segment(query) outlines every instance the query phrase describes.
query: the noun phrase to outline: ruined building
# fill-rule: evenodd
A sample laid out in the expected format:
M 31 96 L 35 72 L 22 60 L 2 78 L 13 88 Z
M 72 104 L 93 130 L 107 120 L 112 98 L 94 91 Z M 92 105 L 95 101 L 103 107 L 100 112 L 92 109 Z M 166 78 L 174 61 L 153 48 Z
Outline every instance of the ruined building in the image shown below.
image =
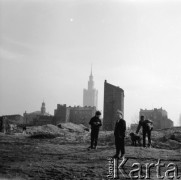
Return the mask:
M 104 86 L 104 109 L 103 126 L 103 130 L 109 130 L 109 131 L 114 129 L 115 122 L 117 119 L 116 114 L 117 109 L 121 110 L 124 114 L 124 90 L 119 87 L 115 86 L 111 84 L 107 83 L 106 79 L 105 81 Z
M 13 127 L 18 127 L 16 126 L 24 123 L 24 119 L 23 116 L 19 115 L 20 114 L 16 114 L 14 115 L 8 115 L 0 116 L 0 132 L 4 132 L 5 133 L 11 130 L 12 130 Z
M 173 121 L 168 118 L 168 116 L 167 111 L 161 108 L 159 109 L 154 108 L 153 110 L 149 110 L 145 109 L 146 110 L 140 109 L 140 113 L 139 114 L 140 116 L 143 115 L 146 117 L 144 118 L 151 119 L 153 121 L 154 129 L 160 129 L 169 128 L 173 127 Z
M 64 105 L 57 104 L 57 109 L 55 109 L 54 114 L 54 119 L 56 123 L 57 124 L 61 123 L 70 122 L 77 124 L 82 124 L 88 127 L 89 127 L 89 123 L 90 119 L 94 116 L 96 111 L 96 107 L 85 106 L 85 107 L 76 106 L 72 107 L 71 106 L 67 107 L 65 103 Z
M 84 106 L 89 106 L 94 107 L 94 105 L 97 109 L 98 97 L 98 91 L 94 88 L 94 84 L 92 72 L 92 68 L 91 70 L 91 73 L 89 77 L 88 85 L 88 89 L 84 89 L 83 92 L 83 106 L 86 107 Z

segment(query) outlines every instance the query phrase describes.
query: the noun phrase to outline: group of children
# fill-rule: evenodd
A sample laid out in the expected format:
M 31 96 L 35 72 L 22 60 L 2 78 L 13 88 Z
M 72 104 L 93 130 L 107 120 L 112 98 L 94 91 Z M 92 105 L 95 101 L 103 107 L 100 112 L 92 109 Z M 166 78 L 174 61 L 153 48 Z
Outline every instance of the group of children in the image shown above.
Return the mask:
M 117 119 L 115 124 L 114 133 L 115 138 L 116 154 L 112 157 L 115 158 L 123 158 L 125 154 L 125 138 L 126 126 L 126 122 L 123 118 L 123 113 L 121 110 L 117 110 Z M 89 123 L 91 127 L 91 144 L 89 148 L 87 149 L 97 149 L 97 143 L 99 131 L 99 129 L 102 125 L 102 123 L 100 119 L 101 113 L 100 111 L 96 111 L 95 116 L 92 118 L 91 119 Z M 151 147 L 151 132 L 153 128 L 153 123 L 151 120 L 145 119 L 144 115 L 140 116 L 140 119 L 136 132 L 137 135 L 139 131 L 142 126 L 143 142 L 143 147 L 146 147 L 146 135 L 148 138 L 148 147 Z M 120 152 L 121 152 L 121 156 L 119 157 Z

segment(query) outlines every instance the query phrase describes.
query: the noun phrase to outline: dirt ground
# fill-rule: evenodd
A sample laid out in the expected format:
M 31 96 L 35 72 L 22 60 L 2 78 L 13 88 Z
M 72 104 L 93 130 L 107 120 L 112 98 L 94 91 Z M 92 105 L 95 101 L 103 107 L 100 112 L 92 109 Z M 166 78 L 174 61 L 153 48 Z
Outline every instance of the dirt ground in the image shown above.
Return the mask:
M 68 143 L 62 142 L 60 138 L 50 139 L 31 139 L 26 137 L 22 135 L 17 136 L 13 135 L 8 135 L 0 134 L 0 179 L 10 179 L 25 180 L 23 179 L 38 180 L 40 179 L 45 180 L 68 180 L 72 179 L 93 180 L 99 179 L 98 180 L 108 179 L 107 175 L 109 174 L 110 170 L 110 164 L 108 158 L 115 154 L 115 150 L 114 146 L 98 146 L 97 150 L 86 151 L 89 144 L 85 143 Z M 125 171 L 130 172 L 133 163 L 138 163 L 138 162 L 144 166 L 145 163 L 157 163 L 158 159 L 162 159 L 160 160 L 167 165 L 172 162 L 175 163 L 178 168 L 178 174 L 181 175 L 181 150 L 169 150 L 150 148 L 152 149 L 147 149 L 139 147 L 126 146 L 126 157 L 129 158 L 125 166 Z M 151 179 L 156 179 L 156 170 L 152 168 L 151 173 Z M 121 173 L 119 173 L 119 179 L 125 179 Z M 167 169 L 166 167 L 162 169 L 162 176 Z

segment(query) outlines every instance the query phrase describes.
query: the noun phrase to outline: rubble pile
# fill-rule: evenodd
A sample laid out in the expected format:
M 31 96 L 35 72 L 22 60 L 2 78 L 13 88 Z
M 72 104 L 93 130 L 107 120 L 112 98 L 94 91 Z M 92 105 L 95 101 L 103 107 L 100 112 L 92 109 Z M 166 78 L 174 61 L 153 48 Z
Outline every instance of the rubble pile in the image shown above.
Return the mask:
M 63 139 L 64 141 L 75 142 L 79 141 L 80 143 L 81 141 L 85 142 L 87 138 L 88 140 L 87 136 L 89 136 L 88 128 L 81 124 L 79 125 L 71 123 L 62 123 L 57 126 L 50 124 L 45 125 L 41 126 L 36 126 L 28 127 L 26 131 L 27 134 L 32 138 L 50 138 L 63 137 Z
M 59 128 L 56 126 L 51 124 L 47 124 L 47 125 L 40 126 L 36 126 L 28 127 L 26 131 L 26 133 L 30 135 L 31 138 L 54 138 L 60 136 L 65 136 L 65 132 L 64 130 Z
M 85 126 L 81 124 L 67 123 L 62 123 L 58 125 L 58 127 L 66 131 L 65 136 L 65 141 L 76 143 L 77 142 L 86 142 L 89 138 L 90 140 L 90 135 L 89 128 L 88 128 Z
M 67 123 L 60 123 L 62 124 L 58 124 L 59 129 L 60 128 L 69 130 L 71 132 L 78 132 L 82 133 L 86 131 L 89 131 L 89 128 L 88 128 L 82 124 Z
M 176 127 L 172 127 L 174 128 L 166 129 L 162 130 L 153 132 L 153 135 L 154 147 L 158 148 L 173 149 L 180 149 L 181 147 L 181 128 Z
M 36 127 L 28 127 L 27 130 L 27 134 L 32 138 L 58 138 L 55 142 L 58 140 L 59 142 L 64 143 L 90 143 L 90 131 L 88 128 L 81 124 L 66 123 L 62 123 L 57 126 L 53 125 L 50 124 Z M 181 128 L 172 128 L 168 129 L 153 131 L 152 134 L 152 145 L 154 148 L 169 149 L 177 149 L 181 148 Z M 99 134 L 99 145 L 108 146 L 114 146 L 114 136 L 113 131 L 100 131 Z M 132 144 L 131 139 L 129 133 L 131 132 L 127 130 L 125 140 L 125 144 L 126 146 L 130 146 Z M 142 139 L 142 134 L 140 131 L 140 135 Z

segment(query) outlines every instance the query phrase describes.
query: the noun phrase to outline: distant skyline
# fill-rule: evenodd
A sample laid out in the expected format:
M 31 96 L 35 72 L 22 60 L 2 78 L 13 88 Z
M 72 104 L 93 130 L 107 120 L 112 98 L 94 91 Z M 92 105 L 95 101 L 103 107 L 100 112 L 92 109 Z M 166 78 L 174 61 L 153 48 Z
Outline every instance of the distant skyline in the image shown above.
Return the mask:
M 98 108 L 98 92 L 94 85 L 94 77 L 92 71 L 92 64 L 91 66 L 91 71 L 89 77 L 88 83 L 87 86 L 87 90 L 85 87 L 83 90 L 83 106 L 90 106 Z
M 78 105 L 83 105 L 83 90 L 87 85 L 91 64 L 93 64 L 93 71 L 95 86 L 99 93 L 98 98 L 98 108 L 103 111 L 103 103 L 104 81 L 122 88 L 125 93 L 125 118 L 128 124 L 135 121 L 138 118 L 139 110 L 142 109 L 164 108 L 168 113 L 168 117 L 174 121 L 174 125 L 179 125 L 179 118 L 181 111 L 181 53 L 180 49 L 181 45 L 181 1 L 177 0 L 79 0 L 25 0 L 0 0 L 0 101 L 0 115 L 11 114 L 23 114 L 25 111 L 32 112 L 40 109 L 42 101 L 45 100 L 47 112 L 52 114 L 57 104 L 66 104 L 71 106 Z

